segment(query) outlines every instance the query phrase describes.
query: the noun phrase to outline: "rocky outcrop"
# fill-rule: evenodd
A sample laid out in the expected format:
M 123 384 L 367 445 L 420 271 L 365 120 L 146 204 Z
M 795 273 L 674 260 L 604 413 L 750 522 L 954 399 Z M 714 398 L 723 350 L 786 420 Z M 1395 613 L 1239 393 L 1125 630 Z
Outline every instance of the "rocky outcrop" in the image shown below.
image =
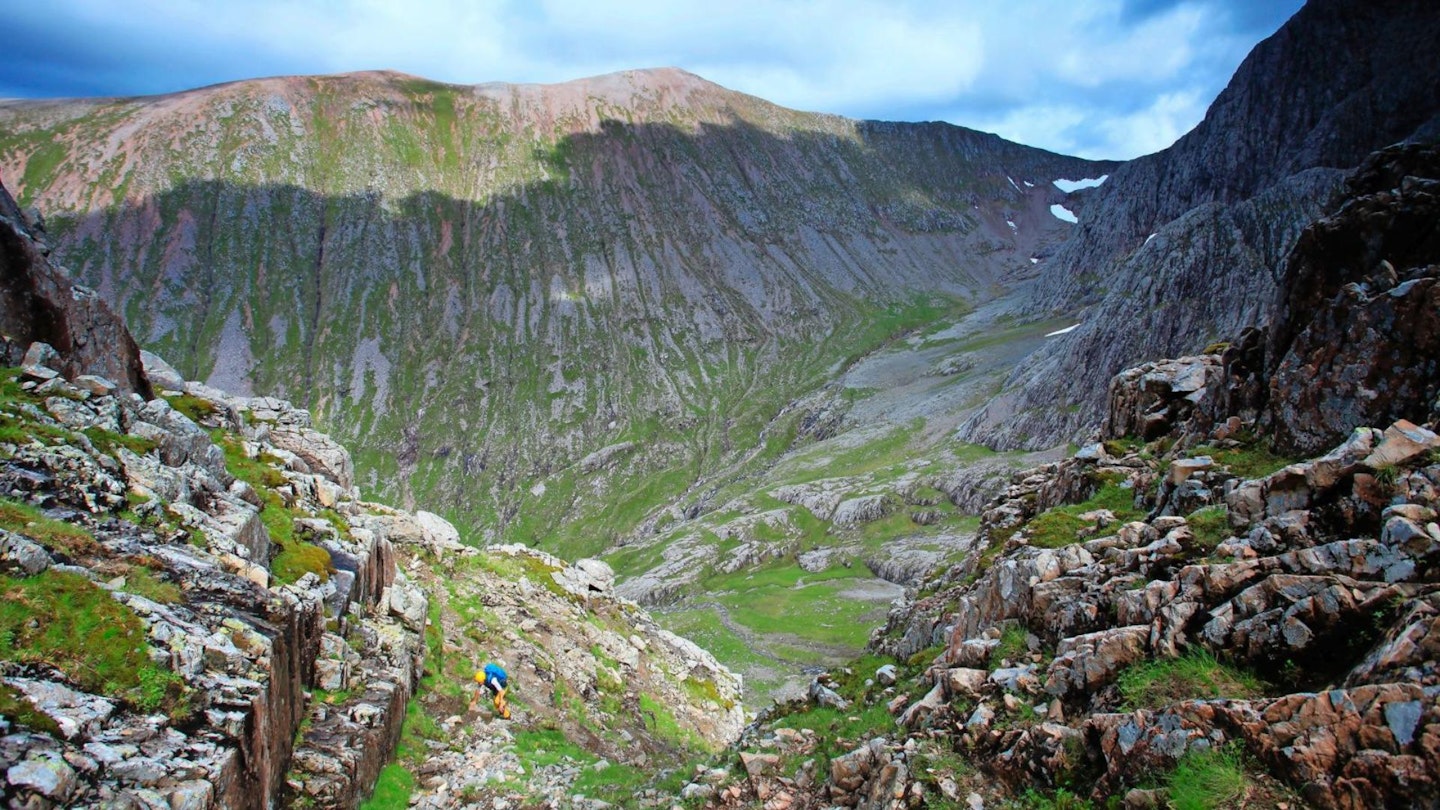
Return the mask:
M 69 587 L 77 600 L 42 608 L 20 596 L 22 611 L 51 610 L 44 621 L 85 625 L 104 614 L 127 631 L 94 627 L 55 654 L 23 624 L 8 629 L 12 643 L 0 669 L 0 683 L 16 697 L 0 747 L 7 799 L 31 807 L 141 806 L 263 808 L 296 794 L 315 807 L 356 807 L 393 749 L 422 661 L 426 597 L 397 570 L 389 534 L 365 524 L 368 514 L 351 485 L 302 461 L 313 447 L 297 441 L 290 452 L 268 440 L 268 421 L 255 420 L 257 410 L 282 423 L 305 423 L 309 416 L 275 400 L 258 405 L 159 374 L 174 398 L 150 400 L 83 376 L 65 382 L 63 354 L 34 343 L 17 384 L 23 393 L 2 403 L 7 433 L 0 447 L 0 494 L 6 513 L 34 514 L 24 519 L 5 518 L 5 584 L 10 595 L 47 587 Z M 67 615 L 90 594 L 119 607 Z M 135 650 L 131 665 L 116 670 L 107 643 Z M 328 439 L 317 439 L 318 452 L 333 452 Z M 97 683 L 92 672 L 109 666 L 105 680 Z M 344 696 L 331 702 L 316 699 L 323 692 Z
M 49 240 L 37 218 L 23 213 L 6 188 L 0 184 L 0 348 L 8 365 L 19 365 L 29 346 L 40 342 L 58 349 L 55 371 L 72 380 L 83 375 L 108 381 L 124 392 L 150 397 L 152 388 L 143 373 L 138 346 L 123 322 L 93 290 L 74 284 L 63 270 L 51 263 Z
M 1276 313 L 1266 333 L 1263 370 L 1256 370 L 1268 383 L 1263 422 L 1268 433 L 1288 451 L 1312 453 L 1334 444 L 1356 424 L 1385 424 L 1401 417 L 1423 421 L 1440 408 L 1440 237 L 1440 148 L 1412 146 L 1378 152 L 1350 179 L 1348 201 L 1338 213 L 1315 224 L 1302 235 L 1285 267 Z M 1321 389 L 1312 384 L 1316 378 L 1330 381 Z
M 1425 0 L 1317 0 L 1306 5 L 1273 36 L 1255 48 L 1197 126 L 1168 149 L 1120 165 L 1103 185 L 1071 194 L 1079 220 L 1075 235 L 1041 264 L 1032 307 L 1072 315 L 1082 325 L 1038 351 L 1011 375 L 1005 392 L 962 428 L 963 437 L 996 447 L 1039 446 L 1065 436 L 1081 437 L 1104 416 L 1104 387 L 1111 375 L 1151 357 L 1189 354 L 1267 318 L 1267 304 L 1279 291 L 1299 289 L 1282 281 L 1282 265 L 1303 228 L 1331 207 L 1342 191 L 1343 172 L 1359 165 L 1372 151 L 1408 139 L 1430 143 L 1440 136 L 1440 94 L 1423 53 L 1440 32 L 1440 23 Z M 1326 55 L 1340 52 L 1348 58 L 1336 61 Z

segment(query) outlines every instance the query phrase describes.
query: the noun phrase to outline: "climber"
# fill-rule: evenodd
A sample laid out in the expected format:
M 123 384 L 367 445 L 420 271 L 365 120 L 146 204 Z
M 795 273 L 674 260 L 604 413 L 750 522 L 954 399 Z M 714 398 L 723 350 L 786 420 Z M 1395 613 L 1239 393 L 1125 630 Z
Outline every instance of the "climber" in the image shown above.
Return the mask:
M 508 683 L 508 675 L 504 667 L 503 661 L 487 663 L 482 671 L 475 671 L 474 680 L 480 685 L 468 708 L 472 710 L 486 689 L 492 693 L 494 707 L 502 718 L 509 719 L 511 715 L 506 698 Z

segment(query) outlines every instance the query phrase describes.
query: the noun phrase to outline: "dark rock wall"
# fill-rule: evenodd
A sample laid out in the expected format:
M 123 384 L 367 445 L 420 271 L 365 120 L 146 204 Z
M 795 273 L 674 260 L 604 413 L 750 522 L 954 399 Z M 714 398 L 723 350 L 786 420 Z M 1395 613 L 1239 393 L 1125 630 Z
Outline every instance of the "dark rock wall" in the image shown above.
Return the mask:
M 123 323 L 96 294 L 75 285 L 48 261 L 42 232 L 24 215 L 8 191 L 0 184 L 0 333 L 10 365 L 16 365 L 27 346 L 39 340 L 52 346 L 64 357 L 63 373 L 70 378 L 83 374 L 100 375 L 119 385 L 122 390 L 151 397 L 150 386 L 143 373 L 138 346 Z
M 1106 381 L 1120 370 L 1153 357 L 1189 354 L 1266 318 L 1263 305 L 1275 294 L 1282 262 L 1304 226 L 1327 210 L 1341 189 L 1339 172 L 1358 165 L 1371 151 L 1408 138 L 1435 139 L 1440 88 L 1431 54 L 1440 35 L 1440 12 L 1425 0 L 1324 0 L 1310 3 L 1276 34 L 1255 48 L 1199 125 L 1167 150 L 1123 164 L 1103 186 L 1071 195 L 1079 220 L 1076 235 L 1043 264 L 1030 304 L 1036 311 L 1074 313 L 1083 326 L 1041 351 L 1011 377 L 1011 390 L 963 428 L 968 439 L 1005 447 L 1037 447 L 1083 430 L 1099 421 Z

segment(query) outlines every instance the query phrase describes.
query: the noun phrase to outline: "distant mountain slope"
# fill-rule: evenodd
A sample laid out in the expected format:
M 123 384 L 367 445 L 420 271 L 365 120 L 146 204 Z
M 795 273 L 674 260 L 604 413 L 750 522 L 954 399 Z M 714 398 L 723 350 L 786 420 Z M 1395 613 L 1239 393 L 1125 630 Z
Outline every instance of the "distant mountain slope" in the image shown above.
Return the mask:
M 139 339 L 189 375 L 235 390 L 281 394 L 302 403 L 354 447 L 362 484 L 408 502 L 418 495 L 466 528 L 534 542 L 576 515 L 598 518 L 571 538 L 596 547 L 720 460 L 752 448 L 782 407 L 826 378 L 835 364 L 900 329 L 992 295 L 1026 274 L 1069 230 L 1047 210 L 1060 196 L 1050 180 L 1103 174 L 1113 165 L 1062 157 L 945 124 L 877 124 L 786 110 L 671 69 L 622 73 L 554 86 L 446 85 L 389 73 L 259 80 L 141 99 L 0 104 L 0 172 L 50 215 L 58 258 L 122 310 Z
M 1007 447 L 1044 447 L 1097 422 L 1108 377 L 1148 357 L 1194 352 L 1255 322 L 1276 291 L 1279 264 L 1305 225 L 1322 213 L 1340 188 L 1343 174 L 1373 150 L 1404 139 L 1433 140 L 1440 136 L 1440 72 L 1434 60 L 1434 43 L 1440 40 L 1440 8 L 1425 0 L 1312 0 L 1273 36 L 1255 47 L 1199 125 L 1169 149 L 1125 163 L 1099 188 L 1076 192 L 1069 203 L 1080 219 L 1074 236 L 1043 264 L 1032 294 L 1032 308 L 1073 314 L 1082 327 L 1029 358 L 1011 377 L 1007 390 L 961 431 L 967 438 Z

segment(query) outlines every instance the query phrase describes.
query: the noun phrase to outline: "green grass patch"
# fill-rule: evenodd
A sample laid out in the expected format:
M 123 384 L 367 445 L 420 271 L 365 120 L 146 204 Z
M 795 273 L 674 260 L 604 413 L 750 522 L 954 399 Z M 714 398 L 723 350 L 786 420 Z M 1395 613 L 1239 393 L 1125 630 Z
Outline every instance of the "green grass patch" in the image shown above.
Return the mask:
M 809 729 L 814 731 L 818 742 L 816 754 L 822 762 L 850 751 L 866 740 L 892 732 L 896 727 L 896 721 L 889 713 L 883 701 L 866 707 L 851 706 L 846 712 L 824 707 L 816 707 L 788 715 L 776 721 L 775 726 L 792 728 L 798 730 Z
M 514 734 L 516 752 L 530 769 L 563 764 L 588 764 L 597 761 L 597 757 L 568 739 L 561 730 L 553 728 L 524 729 Z
M 324 582 L 334 570 L 332 558 L 326 549 L 297 537 L 294 528 L 294 520 L 305 515 L 287 507 L 275 489 L 288 481 L 275 465 L 283 463 L 280 458 L 263 453 L 255 458 L 248 457 L 239 438 L 217 428 L 210 435 L 224 453 L 227 470 L 235 477 L 248 483 L 262 497 L 261 520 L 278 551 L 270 563 L 271 572 L 279 583 L 292 584 L 307 573 L 315 573 Z M 331 518 L 322 512 L 338 529 L 342 524 L 347 532 L 349 527 L 338 514 Z
M 415 787 L 415 779 L 412 773 L 402 765 L 392 763 L 385 766 L 380 772 L 372 796 L 360 804 L 360 810 L 405 810 L 409 805 L 411 796 Z
M 851 580 L 871 577 L 869 571 L 862 566 L 840 567 L 821 572 L 806 572 L 792 561 L 785 561 L 750 572 L 743 571 L 704 580 L 702 587 L 726 607 L 732 619 L 760 633 L 789 633 L 824 643 L 851 647 L 858 651 L 868 639 L 870 627 L 861 617 L 882 606 L 840 596 L 853 584 Z
M 238 437 L 223 430 L 217 429 L 211 432 L 212 440 L 223 450 L 227 470 L 235 477 L 246 482 L 258 491 L 263 491 L 284 485 L 288 480 L 277 466 L 283 463 L 281 459 L 275 456 L 263 453 L 254 459 L 246 455 L 242 442 Z
M 0 498 L 0 527 L 29 538 L 50 550 L 70 558 L 97 552 L 99 547 L 91 533 L 82 527 L 45 516 L 38 508 L 22 502 Z
M 1120 673 L 1117 684 L 1125 709 L 1158 708 L 1181 700 L 1224 698 L 1238 699 L 1259 697 L 1265 693 L 1265 683 L 1254 675 L 1219 661 L 1212 653 L 1202 648 L 1194 648 L 1177 658 L 1154 659 L 1132 665 Z
M 217 407 L 209 401 L 189 394 L 181 394 L 164 397 L 171 407 L 194 422 L 199 423 L 218 412 Z
M 126 573 L 124 590 L 161 604 L 174 604 L 181 601 L 181 592 L 179 587 L 174 584 L 157 577 L 154 571 L 145 566 L 134 566 Z
M 779 464 L 773 474 L 776 479 L 795 484 L 806 483 L 826 478 L 853 477 L 881 474 L 904 465 L 912 459 L 911 442 L 924 427 L 923 420 L 917 419 L 905 426 L 898 426 L 867 441 L 851 445 L 841 443 L 854 440 L 854 434 L 847 434 L 839 438 L 816 444 L 792 455 Z
M 1096 807 L 1092 801 L 1061 788 L 1052 793 L 1041 792 L 1031 787 L 1017 799 L 1002 806 L 1009 810 L 1092 810 Z
M 1187 516 L 1187 522 L 1193 532 L 1196 549 L 1204 553 L 1210 553 L 1224 540 L 1231 536 L 1227 506 L 1217 505 L 1200 509 Z
M 1189 457 L 1208 456 L 1217 464 L 1224 466 L 1237 475 L 1247 479 L 1263 478 L 1295 462 L 1295 459 L 1276 454 L 1262 444 L 1258 442 L 1251 445 L 1233 448 L 1220 448 L 1212 446 L 1198 446 L 1187 452 Z
M 136 614 L 83 576 L 49 569 L 31 578 L 0 580 L 5 592 L 0 600 L 0 659 L 25 663 L 43 663 L 54 667 L 87 692 L 118 697 L 143 711 L 185 712 L 184 687 L 177 675 L 150 660 L 145 629 Z
M 999 668 L 1001 660 L 1009 660 L 1013 664 L 1017 664 L 1028 659 L 1029 653 L 1028 640 L 1029 632 L 1022 624 L 1008 624 L 1003 630 L 997 647 L 993 649 L 990 658 L 990 666 L 991 670 Z
M 1238 746 L 1228 745 L 1223 747 L 1188 753 L 1179 760 L 1175 769 L 1168 777 L 1169 806 L 1175 810 L 1217 810 L 1234 806 L 1244 795 L 1250 782 L 1244 768 L 1243 755 Z
M 427 741 L 444 742 L 448 736 L 433 717 L 426 713 L 418 698 L 412 698 L 408 701 L 405 717 L 402 724 L 401 738 L 396 751 L 397 759 L 407 763 L 420 763 L 428 754 Z
M 119 434 L 97 427 L 93 427 L 83 430 L 84 434 L 100 451 L 113 456 L 118 448 L 122 447 L 138 455 L 144 455 L 157 448 L 157 442 L 153 440 L 131 435 Z
M 1042 548 L 1060 548 L 1077 542 L 1081 531 L 1089 528 L 1093 525 L 1079 517 L 1084 513 L 1102 509 L 1111 511 L 1119 523 L 1142 519 L 1146 513 L 1134 507 L 1134 489 L 1122 487 L 1117 481 L 1104 481 L 1094 496 L 1084 502 L 1052 508 L 1038 515 L 1025 526 L 1031 545 Z
M 724 626 L 719 617 L 711 608 L 702 608 L 658 613 L 656 617 L 660 624 L 670 631 L 689 639 L 713 654 L 722 663 L 734 670 L 742 670 L 765 664 L 768 660 L 757 654 L 750 643 Z
M 680 726 L 676 718 L 662 701 L 642 692 L 639 697 L 639 708 L 645 726 L 655 737 L 675 747 L 691 751 L 705 751 L 713 753 L 711 746 L 693 732 Z

